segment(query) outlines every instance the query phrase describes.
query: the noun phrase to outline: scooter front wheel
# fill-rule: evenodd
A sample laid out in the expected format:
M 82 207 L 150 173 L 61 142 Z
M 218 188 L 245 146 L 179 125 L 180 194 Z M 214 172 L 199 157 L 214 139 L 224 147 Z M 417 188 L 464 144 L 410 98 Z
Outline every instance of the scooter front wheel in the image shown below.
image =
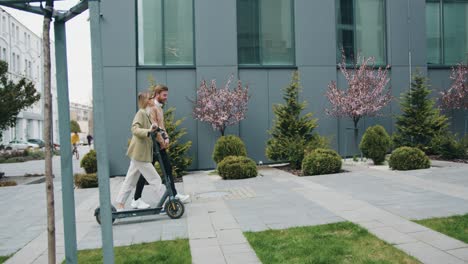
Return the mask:
M 172 219 L 177 219 L 181 217 L 184 213 L 185 208 L 184 207 L 183 203 L 177 199 L 173 199 L 175 200 L 170 200 L 166 202 L 165 209 L 166 212 L 168 216 Z
M 95 213 L 94 214 L 96 218 L 96 222 L 97 220 L 98 224 L 101 224 L 100 207 L 99 207 L 95 209 Z M 111 206 L 112 213 L 113 213 L 117 212 L 116 208 L 113 206 Z M 114 223 L 116 219 L 112 214 L 112 223 Z

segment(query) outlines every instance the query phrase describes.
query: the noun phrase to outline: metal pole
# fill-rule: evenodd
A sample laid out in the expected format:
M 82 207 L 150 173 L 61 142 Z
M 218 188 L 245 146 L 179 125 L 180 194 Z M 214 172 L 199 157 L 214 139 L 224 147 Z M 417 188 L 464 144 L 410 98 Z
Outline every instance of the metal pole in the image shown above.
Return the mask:
M 109 181 L 109 165 L 107 152 L 106 131 L 105 133 L 104 98 L 103 67 L 102 54 L 101 29 L 100 20 L 101 22 L 100 5 L 100 0 L 89 0 L 90 23 L 92 62 L 93 94 L 93 109 L 95 129 L 95 148 L 97 152 L 98 168 L 98 180 L 100 199 L 101 227 L 102 235 L 102 243 L 104 262 L 106 264 L 111 264 L 114 262 L 112 223 L 112 218 Z
M 408 42 L 408 52 L 409 72 L 409 85 L 410 93 L 411 95 L 412 77 L 412 38 L 411 19 L 411 10 L 410 1 L 408 0 L 407 3 L 407 18 Z
M 65 23 L 54 22 L 55 44 L 56 71 L 57 85 L 58 104 L 59 124 L 59 131 L 61 146 L 61 167 L 62 189 L 63 211 L 64 237 L 66 263 L 77 263 L 77 251 L 76 232 L 75 211 L 74 190 L 70 133 L 70 124 L 69 101 L 68 86 L 67 63 L 66 38 L 66 32 Z

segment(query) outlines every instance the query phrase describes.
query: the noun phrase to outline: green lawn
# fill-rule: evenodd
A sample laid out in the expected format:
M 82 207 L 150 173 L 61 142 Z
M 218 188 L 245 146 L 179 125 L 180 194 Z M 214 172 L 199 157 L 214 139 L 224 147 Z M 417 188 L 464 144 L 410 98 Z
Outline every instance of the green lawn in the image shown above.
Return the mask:
M 419 261 L 387 243 L 377 238 L 364 229 L 356 225 L 349 222 L 338 223 L 318 226 L 292 228 L 284 230 L 271 230 L 260 232 L 248 232 L 244 234 L 260 259 L 264 264 L 285 263 L 297 264 L 310 263 L 332 264 L 341 263 L 361 263 L 366 264 L 389 263 L 420 263 Z
M 10 256 L 0 256 L 0 264 L 4 263 Z
M 413 221 L 422 225 L 449 236 L 462 241 L 468 244 L 468 214 L 463 215 L 449 217 L 439 218 L 435 218 Z
M 115 257 L 115 263 L 141 264 L 146 263 L 171 264 L 192 264 L 189 243 L 187 239 L 178 239 L 180 240 L 168 241 L 161 241 L 150 243 L 137 244 L 135 245 L 120 247 L 115 247 L 114 251 Z M 100 249 L 93 250 L 83 250 L 78 252 L 78 263 L 84 263 L 88 264 L 95 263 L 103 263 L 102 250 Z

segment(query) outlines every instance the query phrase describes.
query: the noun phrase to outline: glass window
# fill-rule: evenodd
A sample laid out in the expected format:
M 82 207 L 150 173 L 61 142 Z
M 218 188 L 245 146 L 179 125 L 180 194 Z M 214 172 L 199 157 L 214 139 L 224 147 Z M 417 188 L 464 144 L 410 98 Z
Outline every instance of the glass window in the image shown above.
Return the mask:
M 344 50 L 348 63 L 353 63 L 356 58 L 357 54 L 367 57 L 374 56 L 376 65 L 381 65 L 386 63 L 385 22 L 385 0 L 336 0 L 337 38 L 337 63 L 341 62 L 341 51 Z
M 138 0 L 138 61 L 139 65 L 158 65 L 162 66 L 179 65 L 194 65 L 194 53 L 193 0 Z
M 6 26 L 7 28 L 6 17 L 2 17 L 2 22 L 3 20 L 2 26 L 2 30 L 4 35 L 7 33 Z
M 293 2 L 290 0 L 237 0 L 237 19 L 238 41 L 238 63 L 241 65 L 294 65 L 294 46 L 293 23 Z
M 15 72 L 16 70 L 16 55 L 17 54 L 13 53 L 12 60 L 12 66 L 10 70 L 11 72 Z
M 444 19 L 444 28 L 443 26 L 444 34 L 444 53 L 445 64 L 456 64 L 460 62 L 466 62 L 468 49 L 467 31 L 468 25 L 467 17 L 468 11 L 468 1 L 455 1 L 444 1 L 444 7 L 443 5 L 444 13 L 443 15 Z
M 439 0 L 434 0 L 426 2 L 426 28 L 427 50 L 427 58 L 428 64 L 442 64 L 441 55 L 441 26 L 440 28 L 441 23 L 440 14 L 441 6 Z
M 427 52 L 427 64 L 452 65 L 462 62 L 466 62 L 468 58 L 468 0 L 426 0 L 426 30 Z

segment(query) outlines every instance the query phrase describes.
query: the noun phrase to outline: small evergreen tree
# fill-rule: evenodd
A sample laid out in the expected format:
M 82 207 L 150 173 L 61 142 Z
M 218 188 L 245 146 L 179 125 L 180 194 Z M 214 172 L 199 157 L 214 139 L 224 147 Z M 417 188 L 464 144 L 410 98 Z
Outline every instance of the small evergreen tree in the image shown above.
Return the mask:
M 439 109 L 434 107 L 435 101 L 427 96 L 431 95 L 431 91 L 426 84 L 427 78 L 418 73 L 413 77 L 413 81 L 410 90 L 402 96 L 402 101 L 401 105 L 403 114 L 397 117 L 396 125 L 397 131 L 394 136 L 394 141 L 395 147 L 406 146 L 417 147 L 426 152 L 430 151 L 428 146 L 432 138 L 438 134 L 445 132 L 448 125 L 447 121 L 447 117 L 441 114 Z
M 306 102 L 299 102 L 298 100 L 300 89 L 299 73 L 295 71 L 292 76 L 291 83 L 285 88 L 283 98 L 286 104 L 278 104 L 273 106 L 273 110 L 276 115 L 273 126 L 269 132 L 271 137 L 267 142 L 266 155 L 270 160 L 277 161 L 289 161 L 292 168 L 297 169 L 301 168 L 303 157 L 304 159 L 304 151 L 308 145 L 315 141 L 318 136 L 312 132 L 317 126 L 317 119 L 312 119 L 312 112 L 301 116 L 301 112 L 306 108 Z
M 187 156 L 187 152 L 192 145 L 192 141 L 188 141 L 184 143 L 181 142 L 181 138 L 187 133 L 185 128 L 179 128 L 184 119 L 175 120 L 174 111 L 175 113 L 175 108 L 172 107 L 164 111 L 164 120 L 165 126 L 170 142 L 168 150 L 168 154 L 173 168 L 173 177 L 180 177 L 186 173 L 186 169 L 191 165 L 192 161 L 191 157 Z

